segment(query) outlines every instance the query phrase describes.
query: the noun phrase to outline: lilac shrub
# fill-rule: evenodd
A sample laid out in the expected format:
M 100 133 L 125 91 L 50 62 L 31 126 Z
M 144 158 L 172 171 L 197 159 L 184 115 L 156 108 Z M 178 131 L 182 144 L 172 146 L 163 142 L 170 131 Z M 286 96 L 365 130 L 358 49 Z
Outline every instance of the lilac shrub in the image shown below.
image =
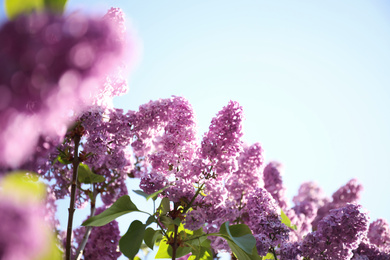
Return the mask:
M 230 101 L 212 118 L 208 131 L 198 141 L 195 114 L 191 105 L 185 98 L 175 96 L 148 102 L 135 111 L 113 108 L 112 98 L 128 91 L 125 76 L 128 54 L 134 50 L 133 40 L 128 43 L 121 9 L 113 8 L 102 18 L 89 18 L 78 13 L 67 16 L 55 15 L 47 11 L 22 15 L 0 27 L 0 61 L 5 65 L 0 70 L 0 170 L 2 178 L 12 170 L 22 169 L 36 172 L 46 182 L 47 196 L 38 203 L 20 204 L 12 198 L 0 194 L 0 259 L 40 259 L 48 244 L 43 230 L 51 230 L 62 235 L 67 259 L 117 259 L 122 253 L 132 260 L 143 242 L 152 249 L 155 244 L 159 245 L 158 257 L 177 259 L 211 259 L 221 252 L 230 252 L 233 258 L 258 259 L 262 257 L 277 259 L 390 259 L 390 233 L 388 224 L 383 218 L 370 223 L 367 215 L 358 204 L 363 186 L 353 179 L 339 189 L 329 198 L 324 195 L 321 188 L 313 182 L 306 182 L 301 185 L 290 208 L 282 178 L 284 169 L 281 163 L 273 161 L 265 165 L 264 150 L 260 143 L 248 144 L 243 141 L 243 109 L 238 102 Z M 129 178 L 140 179 L 141 196 L 163 199 L 152 214 L 140 210 L 131 202 L 126 184 Z M 134 221 L 125 235 L 121 238 L 115 217 L 137 211 L 149 215 L 147 222 Z M 56 200 L 70 198 L 68 232 L 61 231 L 56 216 Z M 90 216 L 80 228 L 72 229 L 73 208 L 80 208 L 88 204 L 92 210 Z M 100 201 L 103 206 L 97 208 Z

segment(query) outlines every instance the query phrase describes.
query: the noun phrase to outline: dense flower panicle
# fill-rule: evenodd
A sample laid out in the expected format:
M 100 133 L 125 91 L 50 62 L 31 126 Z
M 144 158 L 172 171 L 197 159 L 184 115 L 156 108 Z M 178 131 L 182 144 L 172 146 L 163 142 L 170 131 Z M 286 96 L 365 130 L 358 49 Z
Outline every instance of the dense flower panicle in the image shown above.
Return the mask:
M 353 254 L 352 260 L 389 260 L 390 258 L 390 252 L 388 251 L 381 250 L 377 245 L 370 243 L 370 241 L 366 238 L 362 240 L 362 241 L 357 249 L 353 251 L 354 256 Z
M 134 127 L 130 130 L 135 136 L 135 140 L 132 145 L 136 155 L 140 157 L 144 157 L 147 162 L 151 166 L 150 169 L 144 167 L 144 171 L 137 174 L 141 179 L 141 183 L 140 187 L 147 193 L 152 193 L 168 185 L 171 186 L 162 193 L 176 203 L 183 198 L 190 200 L 196 191 L 193 185 L 196 172 L 190 170 L 197 146 L 196 143 L 196 126 L 194 113 L 192 108 L 188 101 L 181 97 L 171 97 L 173 98 L 150 102 L 146 105 L 140 107 L 139 111 L 129 117 L 129 124 Z
M 0 71 L 0 123 L 3 127 L 0 131 L 0 163 L 14 167 L 20 165 L 32 151 L 40 135 L 56 137 L 64 135 L 69 122 L 68 116 L 70 111 L 77 113 L 83 109 L 94 100 L 95 94 L 104 91 L 104 77 L 117 65 L 124 51 L 124 46 L 112 21 L 108 19 L 96 19 L 84 17 L 80 14 L 74 14 L 67 17 L 63 17 L 45 13 L 33 13 L 27 16 L 21 16 L 4 24 L 0 30 L 0 63 L 5 64 Z
M 368 217 L 359 211 L 361 207 L 355 204 L 347 204 L 345 207 L 337 209 L 331 210 L 329 214 L 318 223 L 318 229 L 314 232 L 307 235 L 303 240 L 301 249 L 303 256 L 315 259 L 350 259 L 353 255 L 352 251 L 358 248 L 359 244 L 363 240 L 367 233 L 368 227 Z
M 341 204 L 349 203 L 353 203 L 359 201 L 363 187 L 358 181 L 357 179 L 351 179 L 347 184 L 339 188 L 332 196 L 333 200 L 332 203 Z
M 323 190 L 316 183 L 312 182 L 305 182 L 301 184 L 297 195 L 293 197 L 293 201 L 295 205 L 299 205 L 306 202 L 310 202 L 314 204 L 314 207 L 318 209 L 319 208 L 330 201 L 330 199 L 325 196 Z
M 261 170 L 264 161 L 263 156 L 263 150 L 259 143 L 256 143 L 252 145 L 245 147 L 238 159 L 238 170 L 232 174 L 230 178 L 226 182 L 226 188 L 229 193 L 229 197 L 236 201 L 237 205 L 239 205 L 244 193 L 248 193 L 257 187 L 263 187 L 264 185 Z
M 316 218 L 312 222 L 313 229 L 316 229 L 319 221 L 327 215 L 329 214 L 330 210 L 339 208 L 343 207 L 348 203 L 356 203 L 360 199 L 360 195 L 364 187 L 355 179 L 351 179 L 348 183 L 338 189 L 332 196 L 333 200 L 330 202 L 326 203 L 318 209 Z
M 383 219 L 377 219 L 377 220 L 373 222 L 370 224 L 367 236 L 369 240 L 372 244 L 374 244 L 379 247 L 379 248 L 390 252 L 390 228 L 388 223 Z
M 284 185 L 283 186 L 282 176 L 284 171 L 283 166 L 281 163 L 277 162 L 271 162 L 267 164 L 267 165 L 264 169 L 263 175 L 264 183 L 264 188 L 271 194 L 273 198 L 277 201 L 280 208 L 285 209 L 287 208 L 287 201 L 285 195 L 286 189 Z
M 232 171 L 236 170 L 237 164 L 236 158 L 242 150 L 242 143 L 240 139 L 243 134 L 242 129 L 243 111 L 241 106 L 237 102 L 231 101 L 222 110 L 218 112 L 217 116 L 212 119 L 208 132 L 204 135 L 201 143 L 200 158 L 208 160 L 217 176 L 228 176 Z
M 288 242 L 281 245 L 279 250 L 281 259 L 292 260 L 300 260 L 302 259 L 301 254 L 300 243 L 296 242 Z
M 247 206 L 244 208 L 246 217 L 243 217 L 244 223 L 248 225 L 256 239 L 257 243 L 256 245 L 259 255 L 263 256 L 267 254 L 268 250 L 271 246 L 275 247 L 288 241 L 289 235 L 289 230 L 281 221 L 279 214 L 279 208 L 276 201 L 273 199 L 271 194 L 266 190 L 262 188 L 256 188 L 254 191 L 247 195 Z
M 118 222 L 115 220 L 105 225 L 98 227 L 93 227 L 87 243 L 83 252 L 84 260 L 93 260 L 97 259 L 108 260 L 118 259 L 121 255 L 118 249 L 120 234 Z M 85 231 L 85 227 L 81 227 L 75 230 L 75 240 L 77 244 L 80 244 L 83 238 Z M 107 208 L 101 207 L 96 209 L 95 216 L 101 213 Z

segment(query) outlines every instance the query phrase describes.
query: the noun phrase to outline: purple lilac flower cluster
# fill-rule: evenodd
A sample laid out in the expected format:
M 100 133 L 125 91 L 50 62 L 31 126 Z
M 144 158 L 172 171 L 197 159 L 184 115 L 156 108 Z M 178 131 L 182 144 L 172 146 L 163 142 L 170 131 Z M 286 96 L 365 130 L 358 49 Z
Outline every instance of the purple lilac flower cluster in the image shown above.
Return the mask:
M 244 223 L 251 229 L 256 239 L 256 245 L 259 255 L 263 256 L 267 254 L 270 248 L 275 248 L 277 245 L 287 243 L 290 231 L 286 225 L 282 224 L 280 216 L 278 204 L 273 198 L 271 194 L 262 188 L 258 188 L 248 195 L 247 207 L 245 211 Z
M 83 252 L 84 260 L 96 260 L 94 259 L 110 260 L 120 258 L 121 254 L 117 249 L 120 237 L 119 227 L 118 222 L 115 220 L 103 226 L 93 228 L 90 235 L 87 243 Z M 80 244 L 82 240 L 85 233 L 85 227 L 81 227 L 74 231 L 74 239 L 76 244 Z M 102 213 L 107 207 L 101 207 L 96 209 L 96 215 Z

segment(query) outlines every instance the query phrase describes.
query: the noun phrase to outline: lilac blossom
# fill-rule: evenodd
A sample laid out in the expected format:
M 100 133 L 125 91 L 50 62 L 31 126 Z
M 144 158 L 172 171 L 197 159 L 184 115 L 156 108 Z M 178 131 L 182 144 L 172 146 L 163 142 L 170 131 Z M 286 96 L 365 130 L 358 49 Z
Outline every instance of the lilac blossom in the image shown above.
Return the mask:
M 240 203 L 245 203 L 241 201 L 243 197 L 244 193 L 248 193 L 257 187 L 263 187 L 264 185 L 261 170 L 264 161 L 263 156 L 263 150 L 259 143 L 252 144 L 254 145 L 244 147 L 243 151 L 240 155 L 238 159 L 238 170 L 234 172 L 226 182 L 226 187 L 229 193 L 229 197 L 236 201 L 237 207 L 239 207 Z
M 257 241 L 256 247 L 260 256 L 265 256 L 271 247 L 275 248 L 279 244 L 287 242 L 289 235 L 289 230 L 281 221 L 279 210 L 277 203 L 269 192 L 262 188 L 258 188 L 249 194 L 248 193 L 247 206 L 245 209 L 244 223 L 248 225 Z
M 284 171 L 283 166 L 281 163 L 277 162 L 271 162 L 267 164 L 267 165 L 264 169 L 263 175 L 264 183 L 264 187 L 272 196 L 278 203 L 279 205 L 282 209 L 286 209 L 287 207 L 287 201 L 285 197 L 286 188 L 283 184 L 282 180 L 282 176 Z
M 385 250 L 390 252 L 390 228 L 388 223 L 383 219 L 377 219 L 377 220 L 373 222 L 370 224 L 367 236 L 369 240 L 372 244 L 374 244 L 380 248 L 380 249 Z
M 0 62 L 7 65 L 0 70 L 0 124 L 3 126 L 0 131 L 0 164 L 15 167 L 25 161 L 32 152 L 40 136 L 60 137 L 64 135 L 70 120 L 68 116 L 71 111 L 78 113 L 94 100 L 95 93 L 105 92 L 104 78 L 112 69 L 117 66 L 124 52 L 123 36 L 117 31 L 111 10 L 105 19 L 88 18 L 76 13 L 65 18 L 47 13 L 35 13 L 25 16 L 20 16 L 14 20 L 6 22 L 0 29 Z
M 318 185 L 313 182 L 304 182 L 300 187 L 297 195 L 293 199 L 295 206 L 285 212 L 294 225 L 296 225 L 297 229 L 292 231 L 290 235 L 290 241 L 298 241 L 302 240 L 303 236 L 312 230 L 312 226 L 311 223 L 314 219 L 316 217 L 318 208 L 324 205 L 331 200 L 325 197 L 322 189 Z
M 332 196 L 333 200 L 330 202 L 326 203 L 321 207 L 317 210 L 317 215 L 312 223 L 313 229 L 316 229 L 319 221 L 327 215 L 330 211 L 330 210 L 339 208 L 343 207 L 348 203 L 356 203 L 360 199 L 360 195 L 364 187 L 355 179 L 351 179 L 348 183 L 338 189 Z
M 105 225 L 98 227 L 93 227 L 87 243 L 83 252 L 84 260 L 95 260 L 93 259 L 111 260 L 116 259 L 122 255 L 117 249 L 119 243 L 120 235 L 119 227 L 118 222 L 115 220 Z M 80 227 L 74 231 L 75 235 L 75 240 L 77 244 L 80 244 L 83 238 L 85 231 L 86 227 Z M 101 213 L 107 208 L 101 207 L 96 209 L 95 216 Z
M 303 240 L 301 248 L 303 256 L 312 259 L 350 259 L 353 255 L 352 251 L 358 248 L 359 244 L 363 240 L 367 233 L 368 227 L 368 218 L 365 213 L 360 212 L 361 207 L 355 204 L 347 204 L 345 207 L 331 210 L 329 214 L 318 223 L 318 230 L 308 234 Z
M 235 170 L 236 170 L 237 166 L 236 158 L 242 150 L 242 143 L 240 139 L 242 135 L 242 125 L 243 116 L 242 107 L 237 102 L 231 101 L 222 110 L 218 112 L 217 116 L 212 119 L 209 131 L 204 136 L 201 144 L 200 155 L 201 158 L 208 160 L 209 164 L 213 166 L 213 172 L 218 176 L 227 176 Z
M 353 251 L 353 255 L 352 260 L 389 260 L 390 258 L 390 253 L 389 251 L 381 250 L 377 245 L 370 243 L 370 241 L 366 238 L 362 240 L 362 241 L 357 249 Z

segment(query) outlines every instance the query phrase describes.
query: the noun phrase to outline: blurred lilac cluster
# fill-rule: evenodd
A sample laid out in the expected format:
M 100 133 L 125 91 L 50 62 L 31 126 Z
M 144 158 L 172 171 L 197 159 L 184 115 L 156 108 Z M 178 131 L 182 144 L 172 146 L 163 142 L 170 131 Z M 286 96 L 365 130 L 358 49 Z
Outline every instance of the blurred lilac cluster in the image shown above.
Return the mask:
M 123 92 L 122 88 L 112 88 L 113 83 L 119 84 L 118 77 L 110 78 L 109 73 L 119 71 L 125 51 L 125 37 L 123 29 L 123 14 L 117 9 L 111 9 L 104 18 L 90 18 L 78 13 L 72 14 L 66 17 L 42 12 L 19 16 L 15 20 L 9 21 L 2 25 L 0 29 L 0 63 L 4 65 L 0 71 L 0 144 L 0 165 L 4 167 L 16 167 L 27 160 L 29 156 L 35 152 L 35 147 L 40 139 L 50 138 L 55 139 L 63 137 L 69 125 L 73 119 L 72 115 L 76 115 L 85 110 L 87 106 L 97 103 L 103 103 L 102 99 L 109 92 L 116 94 Z M 51 142 L 43 142 L 44 149 L 49 149 Z

